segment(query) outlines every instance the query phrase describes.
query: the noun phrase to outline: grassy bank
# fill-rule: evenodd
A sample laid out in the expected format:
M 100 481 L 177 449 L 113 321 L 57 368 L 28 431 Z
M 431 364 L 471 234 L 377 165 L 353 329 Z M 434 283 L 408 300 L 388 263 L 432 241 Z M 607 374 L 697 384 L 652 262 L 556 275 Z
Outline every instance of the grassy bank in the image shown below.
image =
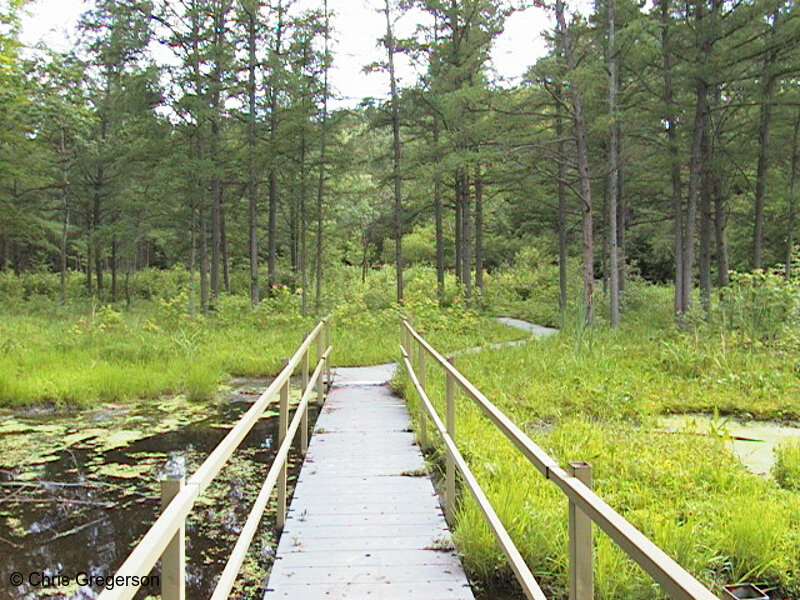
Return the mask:
M 284 290 L 253 309 L 246 295 L 223 295 L 216 309 L 207 315 L 189 315 L 187 293 L 173 272 L 158 275 L 150 273 L 135 288 L 142 290 L 130 307 L 103 305 L 80 298 L 61 308 L 52 297 L 52 281 L 28 278 L 26 292 L 0 303 L 0 406 L 19 406 L 45 403 L 82 407 L 100 403 L 154 398 L 179 393 L 191 399 L 207 399 L 215 394 L 220 384 L 235 376 L 260 377 L 273 375 L 279 371 L 282 358 L 290 356 L 317 319 L 298 315 L 298 297 Z M 357 279 L 342 283 L 343 295 L 330 299 L 334 365 L 369 365 L 397 360 L 400 335 L 399 321 L 404 314 L 424 325 L 437 346 L 450 350 L 477 345 L 484 340 L 516 339 L 525 335 L 464 307 L 457 302 L 443 311 L 431 297 L 429 273 L 410 278 L 406 304 L 400 308 L 392 302 L 394 290 L 386 274 L 378 271 L 365 283 Z
M 800 593 L 800 496 L 792 487 L 796 450 L 783 450 L 782 484 L 749 474 L 732 456 L 723 439 L 665 433 L 658 427 L 657 418 L 662 413 L 704 411 L 786 420 L 800 418 L 800 373 L 795 359 L 780 348 L 743 342 L 732 334 L 701 325 L 680 333 L 671 322 L 669 289 L 649 288 L 639 291 L 641 306 L 632 308 L 620 330 L 577 328 L 568 317 L 562 335 L 527 346 L 487 350 L 479 354 L 458 356 L 457 367 L 560 463 L 583 459 L 593 464 L 596 489 L 609 503 L 702 581 L 710 585 L 745 580 L 760 582 L 794 598 Z M 555 486 L 541 478 L 465 397 L 459 399 L 457 413 L 458 444 L 534 572 L 559 598 L 566 595 L 567 557 L 566 500 Z M 472 576 L 487 586 L 514 578 L 471 498 L 464 497 L 459 507 L 455 539 Z M 596 549 L 597 598 L 662 598 L 657 586 L 603 535 L 597 534 Z M 438 369 L 428 368 L 428 392 L 443 415 L 444 383 Z M 400 378 L 415 415 L 418 399 Z

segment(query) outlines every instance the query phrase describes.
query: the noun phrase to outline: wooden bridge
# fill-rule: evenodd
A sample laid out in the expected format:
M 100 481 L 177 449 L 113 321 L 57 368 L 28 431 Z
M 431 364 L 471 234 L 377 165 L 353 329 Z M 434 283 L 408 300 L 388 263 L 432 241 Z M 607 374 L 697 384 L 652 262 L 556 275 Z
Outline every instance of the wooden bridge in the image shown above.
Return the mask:
M 281 372 L 188 481 L 165 481 L 162 488 L 163 512 L 116 573 L 123 583 L 148 574 L 160 558 L 162 599 L 185 600 L 184 522 L 191 508 L 266 409 L 276 398 L 279 406 L 279 449 L 212 595 L 212 600 L 228 598 L 273 491 L 277 498 L 276 528 L 282 532 L 264 598 L 302 600 L 373 599 L 458 600 L 475 598 L 451 540 L 448 524 L 454 521 L 459 488 L 472 494 L 512 569 L 525 596 L 531 600 L 545 600 L 545 596 L 456 445 L 455 401 L 457 391 L 477 404 L 489 420 L 508 438 L 545 478 L 562 490 L 569 504 L 570 600 L 590 600 L 593 596 L 593 524 L 601 528 L 675 600 L 714 600 L 715 596 L 591 490 L 591 468 L 585 463 L 571 463 L 565 470 L 530 439 L 405 321 L 402 326 L 401 363 L 421 401 L 416 437 L 404 401 L 393 394 L 388 385 L 395 367 L 339 369 L 336 378 L 331 377 L 329 325 L 321 320 Z M 429 426 L 433 425 L 445 457 L 444 498 L 440 504 L 420 449 L 429 447 Z M 446 380 L 444 422 L 425 392 L 426 367 L 429 363 L 443 370 Z M 291 503 L 287 508 L 287 465 L 290 448 L 297 441 L 304 459 Z M 313 397 L 322 404 L 325 376 L 330 387 L 309 445 L 308 406 Z M 120 585 L 102 592 L 99 600 L 126 600 L 134 597 L 139 586 Z M 300 371 L 302 396 L 289 422 L 289 388 L 294 372 Z M 315 351 L 315 368 L 311 369 L 312 347 Z

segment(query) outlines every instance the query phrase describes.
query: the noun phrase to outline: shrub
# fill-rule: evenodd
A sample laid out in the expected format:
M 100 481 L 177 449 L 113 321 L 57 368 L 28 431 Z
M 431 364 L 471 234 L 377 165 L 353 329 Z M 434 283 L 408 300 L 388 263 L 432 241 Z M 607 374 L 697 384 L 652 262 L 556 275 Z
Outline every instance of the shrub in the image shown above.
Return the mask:
M 720 291 L 720 300 L 718 308 L 720 319 L 726 328 L 740 331 L 745 338 L 751 341 L 767 341 L 777 339 L 786 329 L 791 319 L 800 308 L 800 279 L 787 281 L 779 272 L 757 270 L 751 273 L 731 272 L 731 283 Z

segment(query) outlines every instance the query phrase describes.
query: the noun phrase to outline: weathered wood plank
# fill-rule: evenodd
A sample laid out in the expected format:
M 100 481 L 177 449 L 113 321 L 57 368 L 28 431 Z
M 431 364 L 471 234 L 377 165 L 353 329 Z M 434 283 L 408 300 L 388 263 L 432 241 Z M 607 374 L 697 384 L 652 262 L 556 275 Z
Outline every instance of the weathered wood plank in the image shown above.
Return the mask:
M 352 384 L 360 380 L 374 382 L 379 378 L 366 370 L 343 377 L 347 385 L 334 386 L 319 417 L 296 487 L 264 600 L 287 598 L 294 600 L 321 599 L 355 599 L 474 600 L 460 562 L 450 543 L 450 535 L 431 481 L 424 472 L 424 460 L 409 429 L 410 421 L 404 402 L 393 395 L 387 386 Z

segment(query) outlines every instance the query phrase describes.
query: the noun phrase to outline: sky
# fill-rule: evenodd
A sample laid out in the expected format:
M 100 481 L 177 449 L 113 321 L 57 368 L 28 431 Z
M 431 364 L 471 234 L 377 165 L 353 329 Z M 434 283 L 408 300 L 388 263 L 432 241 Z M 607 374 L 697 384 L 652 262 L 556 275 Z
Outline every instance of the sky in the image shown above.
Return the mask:
M 330 76 L 331 85 L 339 97 L 335 104 L 342 106 L 355 106 L 363 97 L 385 97 L 388 87 L 387 75 L 381 72 L 363 73 L 363 66 L 384 58 L 384 51 L 376 43 L 385 31 L 385 17 L 375 9 L 383 5 L 383 0 L 329 0 L 329 8 L 334 14 L 332 19 L 334 62 Z M 550 16 L 543 9 L 531 7 L 513 14 L 506 20 L 505 30 L 495 41 L 491 57 L 496 75 L 510 82 L 518 81 L 528 67 L 547 52 L 541 32 L 553 27 Z M 28 13 L 22 20 L 21 40 L 26 45 L 33 45 L 43 40 L 48 46 L 61 50 L 69 49 L 76 39 L 75 29 L 80 14 L 91 5 L 90 0 L 34 0 L 27 8 Z M 401 85 L 412 85 L 418 76 L 416 68 L 403 56 L 398 56 L 397 73 Z M 396 24 L 398 37 L 409 35 L 413 32 L 420 14 L 411 12 L 401 17 Z M 313 0 L 301 0 L 299 5 L 311 6 L 320 3 Z

